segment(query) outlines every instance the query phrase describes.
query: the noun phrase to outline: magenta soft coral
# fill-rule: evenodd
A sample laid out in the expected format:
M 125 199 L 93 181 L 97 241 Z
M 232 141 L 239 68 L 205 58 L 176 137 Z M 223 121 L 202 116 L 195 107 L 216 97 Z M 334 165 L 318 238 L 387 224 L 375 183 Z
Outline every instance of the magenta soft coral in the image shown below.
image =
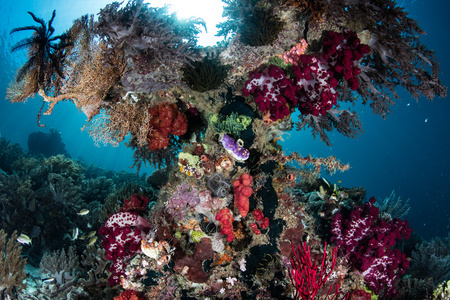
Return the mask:
M 358 76 L 361 72 L 356 63 L 365 55 L 370 52 L 370 47 L 362 44 L 355 33 L 351 31 L 340 33 L 329 31 L 323 43 L 321 53 L 300 55 L 296 57 L 293 69 L 294 78 L 289 78 L 283 70 L 274 65 L 270 65 L 261 71 L 250 72 L 249 79 L 245 84 L 243 91 L 244 97 L 252 93 L 261 112 L 269 111 L 271 119 L 275 121 L 281 119 L 290 114 L 292 106 L 297 106 L 302 115 L 326 115 L 327 111 L 337 105 L 337 94 L 336 88 L 342 80 L 346 81 L 352 90 L 357 90 L 359 86 Z
M 255 98 L 255 102 L 261 112 L 270 111 L 270 118 L 275 121 L 283 118 L 291 113 L 287 103 L 291 102 L 295 97 L 295 91 L 296 89 L 292 80 L 288 78 L 283 70 L 274 65 L 270 65 L 261 71 L 253 71 L 249 73 L 249 79 L 245 84 L 243 91 L 243 95 L 246 97 L 253 93 Z
M 132 256 L 140 251 L 140 245 L 142 238 L 148 231 L 150 227 L 149 223 L 143 218 L 135 213 L 129 212 L 119 212 L 110 216 L 103 226 L 99 229 L 99 234 L 103 236 L 102 246 L 106 251 L 106 258 L 113 261 L 113 266 L 110 270 L 112 274 L 109 280 L 110 284 L 113 285 L 120 283 L 118 281 L 123 271 L 124 261 L 132 257 Z
M 402 275 L 409 266 L 409 262 L 404 255 L 397 249 L 392 249 L 397 240 L 406 239 L 410 236 L 412 229 L 408 227 L 408 221 L 403 221 L 399 219 L 394 219 L 390 221 L 383 220 L 378 217 L 379 210 L 374 204 L 376 200 L 372 197 L 370 201 L 352 211 L 349 217 L 344 219 L 342 214 L 338 213 L 334 216 L 331 231 L 333 235 L 332 240 L 336 245 L 348 258 L 350 263 L 363 274 L 367 286 L 377 294 L 383 289 L 385 289 L 385 296 L 395 295 L 397 291 L 395 287 L 395 283 L 401 273 Z
M 324 41 L 322 47 L 323 54 L 322 56 L 324 60 L 328 62 L 330 69 L 334 74 L 333 77 L 343 77 L 348 83 L 349 87 L 353 90 L 357 90 L 359 86 L 359 82 L 357 76 L 361 71 L 354 63 L 358 61 L 365 55 L 372 51 L 368 45 L 360 44 L 360 41 L 355 32 L 351 31 L 345 31 L 344 33 L 340 33 L 329 31 Z

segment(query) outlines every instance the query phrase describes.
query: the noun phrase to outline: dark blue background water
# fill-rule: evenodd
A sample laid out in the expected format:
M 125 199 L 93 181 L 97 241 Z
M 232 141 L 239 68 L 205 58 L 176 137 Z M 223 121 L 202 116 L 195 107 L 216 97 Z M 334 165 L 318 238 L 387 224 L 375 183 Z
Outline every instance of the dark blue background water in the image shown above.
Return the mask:
M 342 181 L 341 185 L 348 187 L 361 186 L 367 189 L 368 195 L 381 199 L 388 196 L 394 188 L 397 195 L 411 199 L 411 209 L 408 217 L 412 228 L 425 237 L 446 236 L 449 230 L 450 220 L 450 132 L 449 119 L 450 103 L 447 99 L 435 99 L 433 103 L 421 98 L 418 103 L 402 90 L 400 99 L 392 109 L 392 114 L 385 119 L 373 115 L 370 108 L 359 105 L 351 108 L 358 112 L 363 123 L 364 132 L 358 140 L 345 138 L 338 134 L 330 136 L 334 146 L 330 147 L 312 138 L 309 131 L 292 132 L 290 138 L 284 144 L 285 152 L 296 151 L 303 155 L 311 154 L 317 156 L 335 155 L 344 162 L 350 163 L 352 167 L 349 171 L 328 178 L 333 182 Z M 72 20 L 86 13 L 96 13 L 109 2 L 105 1 L 93 1 L 81 0 L 68 2 L 56 1 L 19 1 L 0 2 L 0 34 L 3 40 L 0 46 L 0 99 L 0 134 L 9 140 L 20 143 L 25 150 L 29 133 L 41 130 L 36 124 L 36 116 L 41 104 L 41 99 L 31 99 L 25 104 L 11 104 L 4 100 L 5 91 L 8 83 L 12 78 L 16 67 L 25 59 L 24 54 L 13 56 L 9 53 L 10 42 L 3 39 L 10 39 L 8 32 L 13 28 L 33 24 L 32 18 L 25 11 L 30 11 L 47 21 L 51 16 L 53 9 L 57 10 L 54 26 L 59 34 L 71 26 Z M 110 147 L 95 147 L 93 142 L 86 132 L 79 131 L 87 119 L 70 103 L 60 103 L 55 108 L 52 116 L 44 116 L 41 121 L 48 126 L 44 129 L 56 128 L 62 133 L 62 137 L 68 151 L 74 159 L 81 157 L 90 163 L 116 170 L 127 170 L 132 164 L 132 152 L 122 145 L 116 148 Z M 450 26 L 450 5 L 448 1 L 430 0 L 400 2 L 427 33 L 423 38 L 423 42 L 431 49 L 437 52 L 443 73 L 442 78 L 445 85 L 450 86 L 450 60 L 448 53 L 450 46 L 450 39 L 447 31 Z M 13 43 L 24 37 L 18 34 L 13 37 Z

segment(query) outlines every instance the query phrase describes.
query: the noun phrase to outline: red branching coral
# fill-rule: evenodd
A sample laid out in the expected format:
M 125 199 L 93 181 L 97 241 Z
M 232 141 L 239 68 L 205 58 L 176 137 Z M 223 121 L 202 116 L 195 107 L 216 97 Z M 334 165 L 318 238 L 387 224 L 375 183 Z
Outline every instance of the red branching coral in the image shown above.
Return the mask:
M 238 179 L 233 182 L 234 190 L 234 203 L 235 207 L 239 210 L 240 215 L 245 218 L 249 211 L 249 197 L 253 194 L 253 190 L 251 186 L 253 179 L 251 175 L 247 173 L 243 173 Z
M 188 121 L 185 114 L 178 110 L 178 107 L 173 103 L 163 103 L 150 108 L 150 113 L 151 117 L 150 124 L 151 129 L 148 135 L 148 146 L 151 151 L 155 151 L 169 146 L 170 139 L 169 134 L 179 136 L 186 134 Z

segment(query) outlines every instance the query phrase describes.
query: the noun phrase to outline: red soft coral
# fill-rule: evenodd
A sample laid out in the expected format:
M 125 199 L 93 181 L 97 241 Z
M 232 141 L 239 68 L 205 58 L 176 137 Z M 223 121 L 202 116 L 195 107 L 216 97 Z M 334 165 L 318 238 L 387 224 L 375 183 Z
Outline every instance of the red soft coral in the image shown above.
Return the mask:
M 169 145 L 170 139 L 169 134 L 179 136 L 185 134 L 187 130 L 187 118 L 185 114 L 178 110 L 178 107 L 173 103 L 163 103 L 150 108 L 150 114 L 152 117 L 149 124 L 151 129 L 148 135 L 148 147 L 153 151 L 167 147 Z
M 233 225 L 232 224 L 234 219 L 233 218 L 231 211 L 227 208 L 221 208 L 216 215 L 216 220 L 219 221 L 219 225 L 221 229 L 220 232 L 222 235 L 226 235 L 227 237 L 227 241 L 231 243 L 234 239 Z
M 253 190 L 250 185 L 252 184 L 253 179 L 251 175 L 247 173 L 243 173 L 238 179 L 233 182 L 234 190 L 234 203 L 235 207 L 239 210 L 240 215 L 245 218 L 249 211 L 249 197 L 253 194 Z
M 140 214 L 142 214 L 146 209 L 149 202 L 149 198 L 145 196 L 141 196 L 137 194 L 133 194 L 129 199 L 124 199 L 124 204 L 120 210 L 122 212 L 134 212 Z

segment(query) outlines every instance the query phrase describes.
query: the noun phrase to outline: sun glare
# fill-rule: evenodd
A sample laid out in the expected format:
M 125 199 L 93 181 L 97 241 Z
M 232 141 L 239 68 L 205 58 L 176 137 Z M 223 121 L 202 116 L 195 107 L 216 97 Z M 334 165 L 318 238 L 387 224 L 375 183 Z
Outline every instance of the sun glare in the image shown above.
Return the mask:
M 165 4 L 170 6 L 169 10 L 176 13 L 179 18 L 187 18 L 194 17 L 201 18 L 205 21 L 207 28 L 207 32 L 203 32 L 199 35 L 198 44 L 202 46 L 207 46 L 214 45 L 224 37 L 216 37 L 215 35 L 217 31 L 216 24 L 225 21 L 222 16 L 223 6 L 223 2 L 220 0 L 154 0 L 152 1 L 148 1 L 152 7 L 163 7 Z

